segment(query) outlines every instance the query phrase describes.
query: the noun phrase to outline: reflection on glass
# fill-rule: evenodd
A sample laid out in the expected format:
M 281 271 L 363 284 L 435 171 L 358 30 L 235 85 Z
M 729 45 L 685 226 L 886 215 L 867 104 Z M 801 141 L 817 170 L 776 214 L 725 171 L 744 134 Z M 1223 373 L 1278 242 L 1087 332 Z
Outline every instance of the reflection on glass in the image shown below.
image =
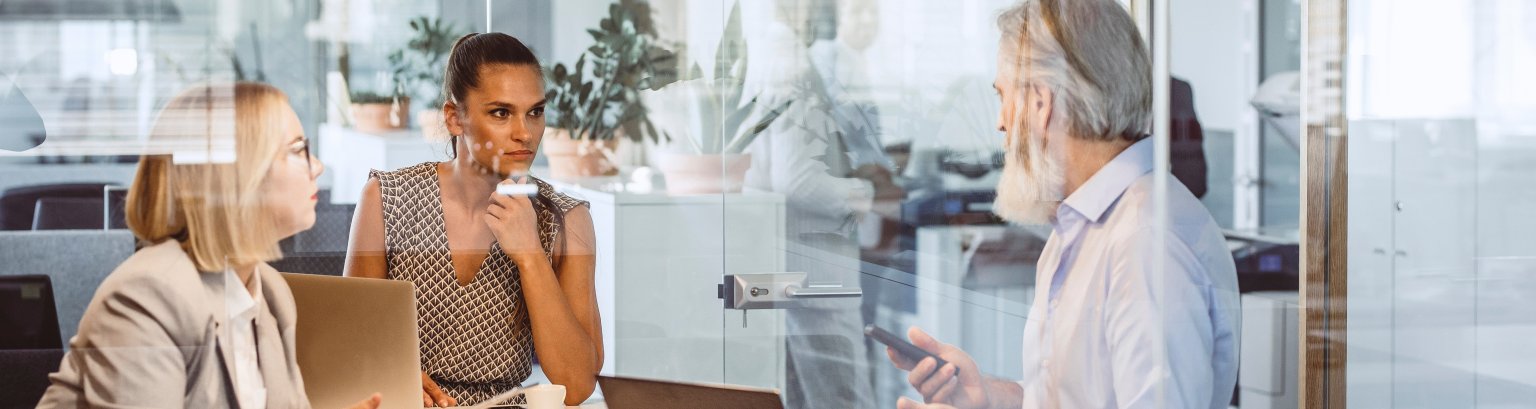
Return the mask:
M 402 0 L 303 0 L 291 2 L 135 1 L 101 15 L 66 9 L 16 15 L 0 0 L 0 122 L 0 230 L 61 229 L 93 255 L 68 287 L 58 278 L 61 340 L 72 335 L 99 279 L 134 250 L 121 205 L 141 154 L 173 153 L 192 161 L 232 161 L 232 143 L 165 145 L 148 137 L 158 114 L 176 90 L 207 81 L 260 80 L 283 89 L 327 171 L 319 180 L 314 228 L 281 241 L 280 272 L 410 278 L 419 290 L 425 378 L 464 405 L 520 384 L 561 383 L 576 401 L 588 394 L 592 373 L 777 388 L 789 407 L 895 407 L 900 397 L 921 401 L 924 392 L 863 329 L 873 323 L 907 339 L 913 326 L 971 356 L 966 380 L 1047 380 L 1044 356 L 1090 351 L 1093 343 L 1048 340 L 1072 310 L 1117 301 L 1069 294 L 1092 261 L 1132 259 L 1124 252 L 1090 250 L 1096 228 L 1134 213 L 1140 189 L 1101 195 L 1116 200 L 1068 205 L 1106 162 L 1141 169 L 1145 133 L 1167 131 L 1171 140 L 1174 214 L 1195 226 L 1127 248 L 1162 255 L 1188 240 L 1195 263 L 1226 271 L 1218 256 L 1233 255 L 1242 290 L 1295 290 L 1295 221 L 1295 152 L 1260 124 L 1254 94 L 1262 80 L 1298 65 L 1293 0 L 1260 0 L 1260 11 L 1218 0 L 1184 1 L 1173 11 L 1172 130 L 1147 130 L 1148 111 L 1093 112 L 1105 103 L 1068 103 L 1082 90 L 1044 82 L 1046 69 L 999 64 L 999 44 L 1018 45 L 995 23 L 1002 10 L 1052 4 L 1125 14 L 1124 2 L 847 0 L 426 2 Z M 1370 150 L 1386 160 L 1465 163 L 1459 172 L 1419 172 L 1410 184 L 1387 167 L 1360 170 L 1384 194 L 1429 180 L 1456 192 L 1518 202 L 1519 189 L 1465 189 L 1464 179 L 1518 186 L 1518 150 L 1522 111 L 1487 101 L 1460 105 L 1501 122 L 1435 121 L 1370 126 L 1420 129 L 1394 148 Z M 496 69 L 455 97 L 448 50 L 468 32 L 505 32 L 527 46 L 546 70 Z M 722 307 L 725 274 L 805 274 L 798 287 L 823 296 L 743 311 Z M 480 218 L 497 183 L 513 175 L 534 178 L 538 193 L 514 219 L 530 222 L 538 236 L 505 241 Z M 1212 291 L 1136 311 L 1208 308 L 1212 351 L 1224 347 L 1232 286 L 1213 273 L 1204 283 Z M 1518 275 L 1518 240 L 1491 239 L 1408 254 L 1475 253 L 1482 270 L 1499 277 Z M 1102 73 L 1102 94 L 1145 85 L 1129 50 L 1126 55 L 1090 55 L 1063 72 L 1094 71 L 1075 65 L 1107 58 L 1125 71 Z M 1461 216 L 1421 224 L 1481 237 L 1521 226 Z M 1517 84 L 1524 42 L 1500 39 L 1498 62 L 1483 68 Z M 1074 142 L 1064 129 L 1098 122 L 1136 131 L 1100 142 Z M 545 325 L 546 301 L 563 294 L 577 326 Z M 0 264 L 0 275 L 39 272 L 12 259 L 55 260 L 34 246 Z M 1441 305 L 1433 293 L 1376 289 L 1380 300 L 1427 300 L 1417 312 Z M 1026 102 L 1037 89 L 1052 90 L 1050 119 L 1031 119 Z M 1129 44 L 1134 28 L 1115 39 L 1058 51 L 1107 52 Z M 533 244 L 551 257 L 542 263 L 508 254 L 503 243 Z M 1228 366 L 1211 362 L 1210 400 L 1219 400 Z M 1474 81 L 1491 101 L 1518 99 L 1510 90 Z M 1484 199 L 1468 209 L 1510 217 L 1509 210 Z M 1426 193 L 1406 202 L 1410 213 L 1424 202 L 1452 200 Z M 1114 384 L 1088 383 L 1031 387 L 1057 391 Z M 1365 103 L 1366 110 L 1425 108 L 1419 105 Z M 0 239 L 28 242 L 34 232 L 5 231 Z M 1227 231 L 1206 235 L 1204 210 Z M 505 284 L 499 291 L 452 296 L 488 284 Z M 1444 140 L 1462 134 L 1479 136 L 1465 147 Z M 529 95 L 547 99 L 544 122 Z
M 265 83 L 239 82 L 194 86 L 175 94 L 157 117 L 149 140 L 179 147 L 202 145 L 203 149 L 146 154 L 130 188 L 125 211 L 127 224 L 142 246 L 101 283 L 83 317 L 38 407 L 107 406 L 229 406 L 306 405 L 303 380 L 297 373 L 294 302 L 284 278 L 266 263 L 283 257 L 278 242 L 315 225 L 316 180 L 325 167 L 310 158 L 301 124 L 282 91 Z M 356 404 L 364 409 L 378 407 L 378 395 Z
M 1531 311 L 1533 259 L 1530 217 L 1524 216 L 1536 196 L 1531 188 L 1535 124 L 1529 114 L 1536 103 L 1528 91 L 1531 70 L 1536 64 L 1536 32 L 1521 20 L 1536 17 L 1536 9 L 1521 1 L 1393 2 L 1358 0 L 1348 2 L 1348 31 L 1328 39 L 1347 42 L 1348 53 L 1342 74 L 1348 121 L 1349 181 L 1348 291 L 1349 295 L 1347 399 L 1350 407 L 1494 407 L 1523 405 L 1536 386 L 1536 374 L 1528 348 L 1512 340 L 1531 337 L 1532 318 L 1513 311 Z M 1432 35 L 1406 28 L 1418 24 L 1435 24 L 1442 28 Z M 1437 86 L 1412 92 L 1401 89 L 1432 78 Z
M 849 101 L 849 78 L 838 77 L 839 59 L 853 56 L 839 41 L 838 5 L 831 1 L 783 0 L 772 3 L 771 19 L 760 18 L 746 25 L 749 55 L 746 89 L 758 91 L 758 100 L 772 107 L 788 101 L 788 107 L 747 152 L 755 159 L 745 178 L 746 186 L 782 194 L 786 199 L 787 270 L 809 273 L 808 281 L 857 286 L 860 281 L 858 222 L 870 212 L 877 191 L 873 182 L 858 177 L 857 173 L 883 173 L 885 185 L 889 185 L 889 162 L 879 143 L 878 119 L 872 111 Z M 856 299 L 803 300 L 786 312 L 786 401 L 797 408 L 818 405 L 857 407 L 872 405 L 866 349 L 861 333 L 864 322 Z
M 5 89 L 0 94 L 0 123 L 6 124 L 6 130 L 0 132 L 0 150 L 12 152 L 22 152 L 41 145 L 46 139 L 46 133 L 42 119 L 36 108 L 20 89 L 8 76 L 0 77 L 4 84 L 0 89 Z

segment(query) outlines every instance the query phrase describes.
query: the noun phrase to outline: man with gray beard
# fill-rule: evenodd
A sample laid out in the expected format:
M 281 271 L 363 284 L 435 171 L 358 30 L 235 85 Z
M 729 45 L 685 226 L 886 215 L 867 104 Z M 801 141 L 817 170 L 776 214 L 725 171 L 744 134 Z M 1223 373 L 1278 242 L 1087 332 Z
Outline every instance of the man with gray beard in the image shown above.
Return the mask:
M 936 340 L 914 327 L 907 332 L 911 342 L 948 362 L 940 368 L 933 358 L 907 357 L 890 348 L 887 353 L 925 400 L 924 404 L 902 397 L 898 408 L 1227 408 L 1236 380 L 1239 316 L 1235 267 L 1219 227 L 1198 200 L 1180 183 L 1168 183 L 1165 196 L 1166 217 L 1160 224 L 1154 182 L 1154 154 L 1150 134 L 1152 90 L 1149 55 L 1129 14 L 1115 0 L 1028 0 L 1004 12 L 998 20 L 1002 34 L 995 87 L 1003 105 L 997 128 L 1006 134 L 1007 160 L 995 203 L 996 214 L 1014 223 L 1050 223 L 1053 229 L 1037 265 L 1035 297 L 1023 332 L 1023 380 L 1006 380 L 980 375 L 975 362 L 964 351 Z

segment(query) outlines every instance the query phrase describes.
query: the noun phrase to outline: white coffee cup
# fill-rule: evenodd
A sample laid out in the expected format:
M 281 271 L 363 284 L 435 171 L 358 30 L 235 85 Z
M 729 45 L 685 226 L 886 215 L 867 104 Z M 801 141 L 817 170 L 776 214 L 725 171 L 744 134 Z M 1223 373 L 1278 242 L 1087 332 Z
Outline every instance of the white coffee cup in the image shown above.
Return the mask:
M 538 191 L 537 185 L 529 184 L 507 183 L 501 183 L 496 186 L 496 193 L 509 196 L 534 196 Z
M 563 385 L 549 384 L 541 384 L 524 389 L 524 395 L 528 409 L 565 409 L 564 400 L 567 391 Z

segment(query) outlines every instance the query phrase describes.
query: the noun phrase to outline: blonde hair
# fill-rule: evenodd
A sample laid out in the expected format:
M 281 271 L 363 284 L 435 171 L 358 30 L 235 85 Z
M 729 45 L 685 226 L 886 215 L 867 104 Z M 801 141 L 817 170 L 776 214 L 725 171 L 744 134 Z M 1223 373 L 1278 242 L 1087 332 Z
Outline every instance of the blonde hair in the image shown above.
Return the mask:
M 200 271 L 222 271 L 235 265 L 269 261 L 281 258 L 277 235 L 263 207 L 260 189 L 275 158 L 283 148 L 283 118 L 288 106 L 286 95 L 271 85 L 246 82 L 194 86 L 173 97 L 161 111 L 151 132 L 148 150 L 142 158 L 125 202 L 126 222 L 137 238 L 148 245 L 173 239 L 179 240 Z M 169 152 L 157 150 L 169 147 Z
M 1045 86 L 1056 94 L 1054 105 L 1067 121 L 1068 133 L 1076 137 L 1105 141 L 1121 140 L 1136 141 L 1146 136 L 1151 125 L 1152 85 L 1150 57 L 1134 21 L 1122 5 L 1112 0 L 1027 0 L 1003 12 L 996 21 L 1002 33 L 1001 57 L 1016 68 L 1015 86 L 1021 89 L 1030 85 Z

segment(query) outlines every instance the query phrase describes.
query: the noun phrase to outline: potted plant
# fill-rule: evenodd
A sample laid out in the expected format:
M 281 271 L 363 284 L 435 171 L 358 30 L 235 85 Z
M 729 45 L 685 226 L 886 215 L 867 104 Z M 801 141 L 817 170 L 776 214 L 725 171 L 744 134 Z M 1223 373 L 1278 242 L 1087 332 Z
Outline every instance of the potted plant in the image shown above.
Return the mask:
M 595 42 L 578 59 L 572 68 L 560 63 L 551 68 L 547 96 L 551 128 L 541 144 L 555 180 L 616 174 L 618 170 L 612 157 L 620 136 L 635 143 L 656 142 L 663 138 L 649 119 L 649 111 L 641 97 L 641 91 L 655 90 L 677 81 L 676 55 L 659 44 L 649 4 L 636 0 L 622 0 L 609 6 L 609 15 L 599 22 L 598 28 L 587 30 Z
M 416 122 L 428 140 L 448 140 L 448 135 L 442 119 L 441 109 L 445 97 L 441 93 L 444 71 L 443 67 L 455 41 L 460 34 L 459 29 L 451 23 L 444 23 L 439 19 L 420 16 L 409 21 L 409 26 L 413 34 L 403 49 L 396 50 L 388 56 L 392 74 L 400 94 L 420 96 L 423 104 L 415 113 Z
M 370 133 L 382 133 L 406 128 L 407 122 L 407 116 L 409 99 L 395 93 L 384 94 L 364 90 L 350 92 L 351 103 L 350 108 L 354 128 L 360 131 Z
M 674 108 L 652 114 L 670 142 L 664 149 L 659 165 L 669 192 L 677 194 L 732 193 L 741 191 L 745 174 L 751 163 L 751 157 L 744 153 L 749 145 L 793 104 L 793 100 L 760 103 L 757 97 L 745 98 L 744 85 L 747 63 L 745 42 L 741 35 L 738 5 L 734 4 L 724 33 L 717 49 L 713 78 L 705 78 L 696 64 L 685 80 L 646 93 L 645 98 L 651 105 Z

